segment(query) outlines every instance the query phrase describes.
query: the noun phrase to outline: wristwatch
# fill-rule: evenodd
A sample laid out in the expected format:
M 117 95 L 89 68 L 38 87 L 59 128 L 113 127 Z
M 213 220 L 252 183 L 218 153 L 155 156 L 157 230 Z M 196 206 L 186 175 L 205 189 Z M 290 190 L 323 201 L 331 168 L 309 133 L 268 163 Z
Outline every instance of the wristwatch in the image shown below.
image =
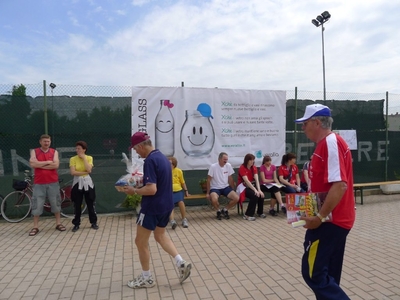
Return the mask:
M 326 217 L 321 217 L 323 216 L 319 213 L 318 212 L 317 216 L 321 221 L 323 224 L 326 220 Z

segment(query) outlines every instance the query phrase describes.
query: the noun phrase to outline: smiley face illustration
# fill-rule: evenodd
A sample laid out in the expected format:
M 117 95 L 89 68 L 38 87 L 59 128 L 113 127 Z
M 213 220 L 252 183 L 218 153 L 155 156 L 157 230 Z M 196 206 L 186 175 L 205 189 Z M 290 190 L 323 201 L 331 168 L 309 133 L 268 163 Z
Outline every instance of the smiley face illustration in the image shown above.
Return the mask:
M 174 106 L 170 101 L 171 100 L 160 100 L 160 109 L 155 119 L 155 145 L 164 155 L 169 156 L 173 156 L 175 150 L 174 141 L 174 119 L 170 109 Z
M 213 118 L 211 114 L 211 109 L 209 105 L 205 103 L 198 104 L 197 110 L 186 110 L 186 119 L 182 127 L 180 139 L 182 148 L 185 153 L 190 156 L 199 156 L 208 155 L 211 151 L 213 147 L 215 140 L 215 134 L 214 129 L 211 123 L 210 119 Z
M 156 121 L 156 131 L 158 131 L 161 133 L 167 133 L 172 131 L 173 127 L 173 121 L 172 119 L 168 119 L 162 120 L 164 119 L 160 119 Z
M 198 124 L 197 128 L 195 124 L 192 129 L 191 135 L 188 135 L 187 137 L 190 143 L 194 146 L 200 146 L 204 144 L 207 140 L 208 136 L 205 133 L 202 126 Z
M 174 120 L 170 110 L 174 105 L 169 101 L 171 100 L 161 100 L 162 102 L 160 111 L 156 117 L 155 124 L 155 129 L 161 133 L 167 133 L 172 131 L 174 127 Z

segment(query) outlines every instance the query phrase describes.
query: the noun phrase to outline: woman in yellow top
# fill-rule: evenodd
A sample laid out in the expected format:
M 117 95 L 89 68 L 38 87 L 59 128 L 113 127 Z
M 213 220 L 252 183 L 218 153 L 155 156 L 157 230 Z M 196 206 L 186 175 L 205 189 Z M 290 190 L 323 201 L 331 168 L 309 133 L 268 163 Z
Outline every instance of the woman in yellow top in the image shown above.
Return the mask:
M 72 231 L 76 232 L 79 228 L 81 221 L 81 211 L 83 196 L 87 205 L 90 223 L 92 228 L 96 230 L 100 227 L 97 224 L 97 215 L 95 209 L 95 201 L 96 197 L 94 184 L 89 174 L 91 173 L 93 166 L 93 157 L 86 155 L 87 147 L 87 143 L 83 141 L 78 141 L 76 144 L 76 151 L 77 155 L 70 158 L 70 174 L 74 176 L 72 185 L 71 198 L 74 204 L 74 211 L 75 215 L 72 221 L 74 225 Z
M 174 204 L 178 204 L 182 218 L 182 225 L 184 228 L 188 228 L 188 222 L 186 218 L 186 213 L 184 201 L 184 197 L 190 195 L 188 192 L 183 175 L 182 169 L 177 168 L 177 159 L 174 157 L 167 157 L 171 163 L 172 167 L 172 172 L 173 194 L 173 198 Z M 174 211 L 173 209 L 170 216 L 170 221 L 173 230 L 177 227 L 177 223 L 174 219 Z

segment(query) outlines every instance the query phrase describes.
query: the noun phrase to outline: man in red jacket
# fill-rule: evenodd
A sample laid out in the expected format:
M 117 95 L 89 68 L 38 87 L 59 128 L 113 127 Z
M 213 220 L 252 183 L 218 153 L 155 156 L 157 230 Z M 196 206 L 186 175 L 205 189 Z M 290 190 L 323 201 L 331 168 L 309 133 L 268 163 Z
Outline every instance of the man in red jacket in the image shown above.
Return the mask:
M 350 299 L 339 285 L 340 283 L 346 239 L 355 221 L 355 213 L 353 189 L 353 176 L 351 151 L 343 138 L 331 131 L 333 121 L 329 107 L 319 104 L 313 104 L 307 106 L 303 117 L 294 121 L 302 124 L 303 131 L 309 139 L 316 143 L 316 147 L 309 168 L 310 185 L 309 192 L 322 193 L 325 199 L 317 216 L 301 218 L 307 222 L 304 227 L 308 229 L 305 234 L 304 251 L 302 262 L 302 274 L 305 281 L 315 294 L 317 300 L 338 299 Z M 326 217 L 331 213 L 332 219 L 327 222 Z

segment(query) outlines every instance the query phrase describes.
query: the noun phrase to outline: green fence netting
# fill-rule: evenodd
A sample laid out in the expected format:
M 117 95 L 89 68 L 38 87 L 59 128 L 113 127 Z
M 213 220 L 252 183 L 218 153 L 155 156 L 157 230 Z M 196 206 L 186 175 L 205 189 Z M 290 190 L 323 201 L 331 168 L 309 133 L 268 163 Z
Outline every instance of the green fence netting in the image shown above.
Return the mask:
M 16 89 L 11 85 L 0 85 L 0 194 L 4 195 L 11 191 L 12 178 L 23 178 L 23 171 L 28 168 L 29 150 L 39 146 L 39 136 L 47 130 L 52 137 L 52 146 L 60 151 L 60 165 L 59 174 L 65 184 L 71 180 L 68 166 L 69 158 L 74 155 L 74 146 L 76 141 L 85 140 L 89 146 L 87 153 L 94 157 L 95 168 L 92 175 L 97 191 L 97 212 L 106 213 L 125 211 L 119 205 L 123 202 L 125 195 L 116 191 L 114 187 L 115 181 L 125 173 L 125 166 L 121 161 L 121 152 L 128 153 L 129 140 L 131 132 L 131 87 L 110 87 L 58 85 L 53 89 L 46 88 L 44 84 L 24 85 L 26 94 L 20 95 L 12 92 Z M 301 131 L 301 127 L 292 121 L 297 117 L 302 116 L 306 105 L 316 102 L 328 105 L 332 110 L 334 120 L 333 129 L 342 130 L 355 129 L 357 133 L 358 150 L 352 150 L 355 182 L 390 180 L 396 179 L 396 173 L 400 174 L 400 160 L 396 158 L 400 150 L 400 132 L 394 131 L 386 132 L 385 114 L 386 94 L 327 93 L 329 100 L 320 100 L 321 92 L 287 91 L 286 120 L 286 149 L 297 154 L 299 167 L 303 164 L 312 151 L 312 144 Z M 207 175 L 207 170 L 184 171 L 189 191 L 194 194 L 202 192 L 197 181 Z M 389 96 L 400 103 L 400 95 Z M 196 201 L 187 204 L 202 204 Z

